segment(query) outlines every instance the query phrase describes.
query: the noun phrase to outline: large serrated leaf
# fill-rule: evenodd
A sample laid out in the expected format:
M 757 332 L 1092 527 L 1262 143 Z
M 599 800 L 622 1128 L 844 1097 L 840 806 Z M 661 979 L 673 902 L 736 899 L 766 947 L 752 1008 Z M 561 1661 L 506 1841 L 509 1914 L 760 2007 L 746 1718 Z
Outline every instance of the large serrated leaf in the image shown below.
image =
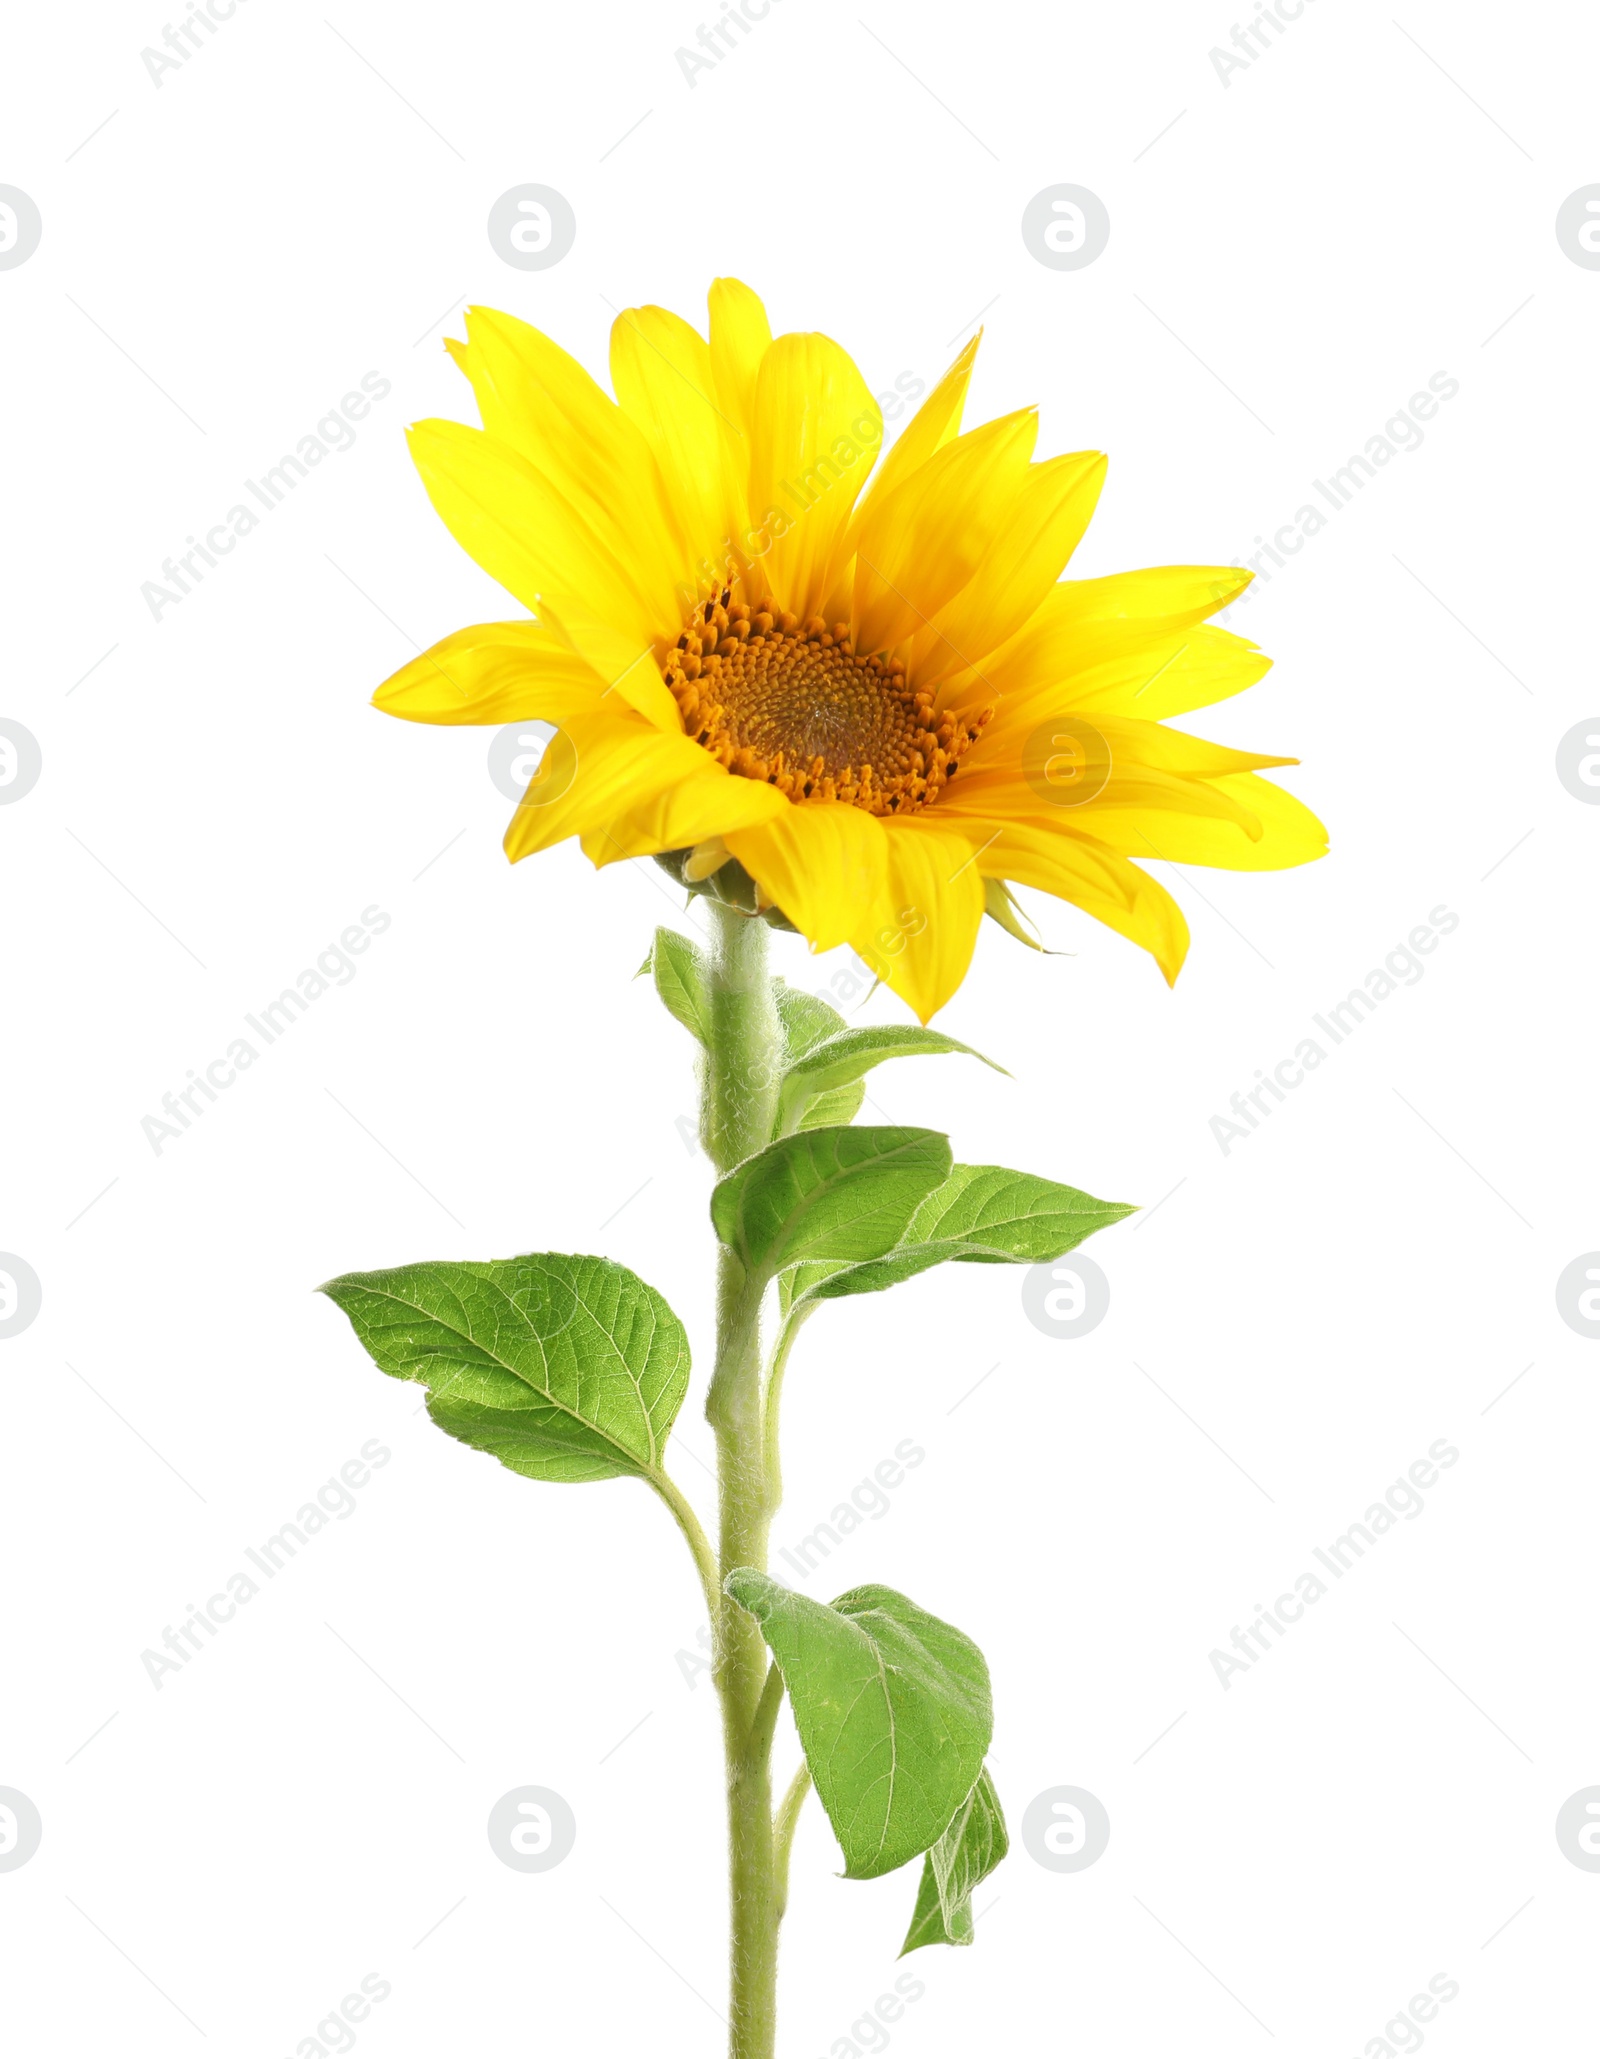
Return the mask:
M 740 1568 L 727 1576 L 724 1590 L 756 1619 L 779 1667 L 814 1783 L 845 1856 L 847 1877 L 866 1880 L 889 1872 L 936 1845 L 977 1783 L 993 1729 L 989 1677 L 983 1655 L 966 1635 L 888 1587 L 864 1586 L 840 1595 L 830 1607 L 792 1592 L 758 1571 Z
M 604 1258 L 542 1253 L 483 1263 L 429 1263 L 341 1276 L 321 1288 L 347 1314 L 358 1338 L 383 1372 L 427 1387 L 429 1413 L 440 1428 L 528 1477 L 561 1483 L 654 1472 L 687 1386 L 691 1359 L 683 1326 L 662 1297 L 628 1269 Z
M 1009 1840 L 997 1793 L 986 1766 L 973 1790 L 940 1839 L 927 1853 L 912 1920 L 900 1956 L 930 1944 L 970 1945 L 975 1935 L 970 1899 L 977 1886 L 1001 1863 L 1009 1848 Z
M 735 1168 L 712 1191 L 712 1220 L 721 1241 L 739 1256 L 749 1273 L 770 1275 L 803 1259 L 855 1262 L 876 1258 L 896 1247 L 921 1202 L 949 1176 L 949 1140 L 935 1132 L 915 1128 L 864 1126 L 811 1130 L 778 1140 Z
M 777 1134 L 787 1134 L 801 1125 L 815 1097 L 856 1085 L 874 1067 L 891 1059 L 919 1055 L 969 1054 L 998 1071 L 1004 1070 L 973 1049 L 937 1031 L 915 1025 L 842 1027 L 789 1062 L 780 1091 Z
M 705 954 L 688 937 L 662 926 L 655 931 L 651 953 L 640 970 L 651 972 L 658 995 L 668 1010 L 704 1047 L 710 1045 L 710 1006 L 707 993 L 707 962 Z
M 1105 1202 L 1061 1183 L 999 1167 L 955 1165 L 947 1179 L 920 1203 L 897 1246 L 873 1260 L 853 1264 L 822 1260 L 820 1254 L 785 1275 L 782 1286 L 784 1306 L 883 1290 L 943 1262 L 1035 1264 L 1060 1258 L 1095 1232 L 1134 1212 L 1132 1205 Z

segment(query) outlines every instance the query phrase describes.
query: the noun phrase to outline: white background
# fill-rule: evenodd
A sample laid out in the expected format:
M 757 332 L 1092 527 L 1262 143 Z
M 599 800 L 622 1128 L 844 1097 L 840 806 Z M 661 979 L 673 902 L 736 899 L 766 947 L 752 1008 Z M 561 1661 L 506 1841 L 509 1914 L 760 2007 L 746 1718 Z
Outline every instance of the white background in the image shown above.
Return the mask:
M 9 986 L 1 1243 L 39 1273 L 43 1312 L 0 1349 L 1 1778 L 42 1812 L 38 1856 L 0 1879 L 4 2027 L 19 2053 L 302 2055 L 365 1973 L 393 1986 L 358 2035 L 377 2054 L 717 2053 L 724 1953 L 716 1709 L 678 1664 L 702 1619 L 691 1569 L 663 1512 L 639 1487 L 536 1488 L 444 1439 L 369 1364 L 316 1282 L 350 1268 L 558 1247 L 606 1251 L 667 1291 L 708 1355 L 708 1173 L 674 1126 L 694 1105 L 687 1041 L 632 972 L 673 901 L 648 863 L 595 875 L 574 848 L 509 869 L 483 731 L 431 731 L 378 717 L 367 696 L 419 643 L 510 609 L 432 517 L 403 448 L 406 421 L 471 409 L 439 342 L 470 297 L 534 320 L 602 375 L 612 310 L 653 299 L 698 319 L 717 272 L 755 284 L 780 327 L 837 335 L 876 388 L 937 376 L 984 311 L 970 421 L 1037 400 L 1041 451 L 1105 448 L 1111 475 L 1075 573 L 1248 556 L 1441 370 L 1460 393 L 1232 622 L 1278 659 L 1264 685 L 1191 726 L 1304 761 L 1286 777 L 1331 825 L 1332 856 L 1298 873 L 1174 876 L 1195 940 L 1175 994 L 1141 953 L 1059 904 L 1035 904 L 1059 957 L 1036 959 L 990 928 L 943 1026 L 1008 1066 L 1011 1080 L 951 1058 L 879 1072 L 869 1114 L 949 1127 L 958 1157 L 1018 1165 L 1150 1206 L 1091 1247 L 1113 1283 L 1110 1317 L 1076 1344 L 1030 1327 L 1013 1270 L 950 1269 L 818 1316 L 791 1370 L 784 1544 L 812 1529 L 904 1437 L 928 1456 L 807 1589 L 888 1580 L 978 1637 L 995 1670 L 997 1777 L 1012 1820 L 1048 1786 L 1088 1787 L 1110 1811 L 1111 1847 L 1091 1871 L 1050 1873 L 1020 1847 L 981 1895 L 978 1947 L 908 1961 L 928 1992 L 886 2033 L 897 2051 L 1358 2055 L 1412 2044 L 1395 2017 L 1439 1973 L 1460 1986 L 1425 2034 L 1442 2055 L 1588 2049 L 1597 1878 L 1557 1849 L 1557 1807 L 1600 1776 L 1592 1628 L 1597 1347 L 1559 1319 L 1556 1276 L 1594 1246 L 1593 864 L 1600 819 L 1556 781 L 1557 743 L 1600 702 L 1593 651 L 1596 275 L 1557 247 L 1557 206 L 1593 180 L 1597 25 L 1584 11 L 1312 1 L 1266 55 L 1221 82 L 1228 6 L 933 11 L 783 0 L 716 69 L 685 82 L 695 11 L 248 1 L 158 88 L 142 63 L 160 8 L 25 9 L 10 26 L 0 174 L 41 208 L 40 249 L 1 277 L 6 714 L 40 740 L 40 784 L 1 815 Z M 813 1804 L 784 1945 L 784 2059 L 872 2050 L 915 1880 L 848 1885 Z M 154 621 L 139 589 L 373 369 L 391 395 L 205 583 Z M 394 1454 L 330 1528 L 158 1692 L 140 1658 L 372 1437 Z M 357 968 L 159 1155 L 140 1124 L 371 904 L 393 917 Z M 1226 1156 L 1210 1122 L 1438 905 L 1460 918 L 1425 968 Z M 1223 1689 L 1208 1658 L 1441 1437 L 1460 1460 L 1267 1657 Z M 524 180 L 556 186 L 577 211 L 576 247 L 547 273 L 511 270 L 486 240 L 490 204 Z M 525 1782 L 569 1798 L 579 1839 L 556 1871 L 512 1873 L 484 1837 L 490 1804 Z M 1024 204 L 1064 180 L 1106 201 L 1111 245 L 1087 270 L 1047 271 L 1020 240 Z M 696 1376 L 676 1463 L 704 1507 L 708 1445 Z M 779 938 L 776 969 L 821 991 L 841 966 Z

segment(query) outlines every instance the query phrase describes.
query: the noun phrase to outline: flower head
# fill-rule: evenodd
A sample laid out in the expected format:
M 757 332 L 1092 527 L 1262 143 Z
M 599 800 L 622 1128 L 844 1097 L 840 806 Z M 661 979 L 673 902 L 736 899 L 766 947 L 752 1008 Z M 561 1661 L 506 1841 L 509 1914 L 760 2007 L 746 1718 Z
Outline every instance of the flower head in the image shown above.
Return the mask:
M 656 306 L 624 312 L 611 332 L 612 399 L 548 337 L 504 313 L 469 309 L 466 343 L 447 346 L 473 385 L 484 427 L 428 420 L 410 431 L 412 453 L 434 506 L 461 545 L 533 616 L 460 630 L 402 669 L 375 696 L 378 707 L 415 721 L 498 725 L 544 719 L 558 730 L 505 836 L 513 861 L 574 835 L 595 864 L 666 853 L 681 880 L 735 903 L 783 916 L 819 950 L 847 942 L 926 1021 L 960 985 L 985 911 L 1024 936 L 1009 885 L 1036 887 L 1073 903 L 1148 950 L 1171 982 L 1188 948 L 1182 911 L 1135 858 L 1255 870 L 1298 865 L 1327 847 L 1321 824 L 1259 770 L 1295 762 L 1208 744 L 1163 722 L 1253 685 L 1270 663 L 1250 642 L 1206 623 L 1250 578 L 1234 568 L 1168 567 L 1088 580 L 1061 579 L 1099 498 L 1106 460 L 1095 452 L 1034 460 L 1037 415 L 1026 409 L 963 432 L 960 417 L 978 342 L 963 351 L 882 459 L 883 414 L 848 354 L 821 334 L 772 335 L 760 300 L 737 280 L 711 287 L 709 339 Z

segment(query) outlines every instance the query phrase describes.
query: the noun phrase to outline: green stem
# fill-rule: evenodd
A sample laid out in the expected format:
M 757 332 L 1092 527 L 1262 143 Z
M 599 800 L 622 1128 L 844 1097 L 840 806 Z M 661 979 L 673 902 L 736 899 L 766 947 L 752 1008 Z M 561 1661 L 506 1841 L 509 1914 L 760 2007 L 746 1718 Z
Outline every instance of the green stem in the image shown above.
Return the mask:
M 698 1572 L 712 1621 L 716 1620 L 721 1603 L 719 1570 L 715 1555 L 696 1514 L 674 1481 L 664 1471 L 647 1475 L 649 1483 L 674 1516 L 687 1542 Z
M 801 1809 L 811 1788 L 811 1776 L 808 1764 L 803 1761 L 783 1798 L 774 1823 L 774 1857 L 778 1904 L 777 1911 L 780 1922 L 787 1908 L 789 1866 L 792 1844 Z
M 774 1514 L 782 1499 L 782 1482 L 779 1432 L 783 1383 L 790 1353 L 802 1325 L 812 1311 L 811 1304 L 791 1312 L 784 1323 L 772 1355 L 766 1381 L 764 1404 L 764 1463 Z
M 774 1663 L 770 1667 L 747 1741 L 747 1749 L 769 1755 L 771 1745 L 784 1696 L 784 1684 L 778 1666 Z
M 769 1667 L 764 1643 L 753 1620 L 719 1593 L 714 1621 L 726 1760 L 730 1858 L 731 1980 L 729 2059 L 774 2059 L 779 1901 L 771 1794 L 770 1745 L 778 1705 L 768 1691 Z M 701 1138 L 720 1175 L 768 1144 L 775 1120 L 782 1034 L 766 967 L 766 925 L 707 898 L 716 931 L 708 984 L 709 1036 L 702 1083 Z M 720 1512 L 719 1571 L 723 1578 L 736 1567 L 766 1568 L 768 1533 L 775 1505 L 765 1446 L 760 1329 L 762 1282 L 747 1280 L 736 1256 L 724 1249 L 718 1257 L 716 1361 L 706 1410 L 717 1440 Z

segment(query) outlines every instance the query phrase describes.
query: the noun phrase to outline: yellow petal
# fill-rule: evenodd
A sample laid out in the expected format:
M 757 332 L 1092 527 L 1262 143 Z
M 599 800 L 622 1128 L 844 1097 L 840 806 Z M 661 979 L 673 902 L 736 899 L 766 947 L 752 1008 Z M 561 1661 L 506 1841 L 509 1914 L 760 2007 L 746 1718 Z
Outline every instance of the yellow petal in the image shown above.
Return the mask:
M 963 820 L 993 814 L 1048 829 L 1061 823 L 1124 849 L 1105 822 L 1111 816 L 1154 821 L 1190 816 L 1213 819 L 1252 839 L 1260 834 L 1260 822 L 1245 800 L 1226 790 L 1227 782 L 1147 762 L 1158 754 L 1149 750 L 1143 763 L 1130 748 L 1120 756 L 1088 726 L 1067 719 L 1059 729 L 1044 723 L 1025 748 L 1015 747 L 978 764 L 976 751 L 938 798 L 938 813 Z
M 709 293 L 709 344 L 713 376 L 720 407 L 748 439 L 753 424 L 756 384 L 761 360 L 772 340 L 766 311 L 759 297 L 747 286 L 732 277 L 715 279 Z M 748 464 L 748 440 L 744 455 Z
M 1117 653 L 1169 639 L 1228 605 L 1254 576 L 1232 567 L 1163 567 L 1124 573 L 1087 581 L 1061 581 L 1049 589 L 1036 610 L 1007 643 L 964 675 L 952 675 L 938 692 L 940 706 L 1009 692 L 1042 679 L 1061 681 Z
M 820 609 L 828 622 L 851 617 L 853 597 L 848 585 L 849 569 L 856 555 L 861 528 L 869 512 L 958 435 L 969 381 L 983 331 L 974 335 L 884 455 L 857 504 L 838 552 L 836 586 Z
M 557 602 L 547 595 L 540 602 L 539 617 L 557 637 L 602 677 L 602 682 L 671 734 L 681 732 L 682 724 L 663 679 L 656 653 L 668 640 L 663 635 L 641 645 L 636 634 L 611 615 L 600 614 L 564 598 Z
M 1075 550 L 1093 514 L 1105 478 L 1106 458 L 1098 452 L 1065 455 L 1029 467 L 978 572 L 916 638 L 908 670 L 919 686 L 930 686 L 949 672 L 975 664 L 1006 641 L 1034 614 Z
M 1223 819 L 1112 808 L 1093 810 L 1084 827 L 1115 849 L 1141 858 L 1251 872 L 1287 869 L 1327 855 L 1327 829 L 1301 801 L 1277 785 L 1254 774 L 1234 774 L 1213 781 L 1208 788 L 1242 810 L 1250 828 Z
M 1051 691 L 1065 705 L 1091 718 L 1122 715 L 1160 721 L 1220 702 L 1256 684 L 1271 668 L 1272 660 L 1247 639 L 1205 623 L 1152 643 L 1141 642 L 1082 670 Z
M 452 633 L 396 672 L 373 696 L 374 706 L 403 719 L 434 724 L 504 724 L 539 719 L 559 724 L 572 715 L 599 708 L 606 682 L 545 625 L 528 620 L 475 625 Z
M 683 734 L 682 718 L 676 703 L 666 685 L 659 665 L 653 653 L 646 653 L 614 681 L 612 690 L 657 728 L 670 735 Z
M 1110 623 L 1160 623 L 1171 629 L 1202 621 L 1230 604 L 1252 581 L 1254 574 L 1237 566 L 1166 566 L 1138 569 L 1090 580 L 1066 582 L 1058 606 L 1081 627 Z
M 524 456 L 582 515 L 619 561 L 642 567 L 644 588 L 653 593 L 671 592 L 676 582 L 688 582 L 692 569 L 679 550 L 661 476 L 642 432 L 576 361 L 543 334 L 515 317 L 477 306 L 466 311 L 467 344 L 447 344 L 452 356 L 471 381 L 486 431 Z
M 1026 409 L 984 425 L 952 441 L 888 495 L 875 495 L 858 532 L 853 614 L 859 650 L 892 650 L 923 627 L 975 576 L 1001 531 L 1024 479 L 1037 432 L 1037 415 Z
M 871 495 L 863 507 L 861 519 L 874 502 L 891 492 L 959 434 L 965 397 L 982 333 L 981 329 L 967 344 L 886 453 L 872 484 Z
M 887 847 L 883 824 L 868 812 L 842 802 L 791 804 L 759 825 L 725 837 L 729 848 L 755 880 L 767 902 L 777 905 L 818 950 L 830 949 L 851 936 L 864 907 L 874 907 L 884 894 L 887 876 Z
M 1101 715 L 1094 725 L 1111 747 L 1112 762 L 1171 771 L 1185 777 L 1220 781 L 1222 776 L 1296 764 L 1300 761 L 1290 756 L 1252 752 L 1224 745 L 1151 720 Z
M 752 521 L 771 547 L 762 548 L 754 582 L 803 619 L 818 610 L 833 588 L 853 505 L 869 473 L 883 437 L 879 406 L 846 351 L 821 334 L 788 334 L 775 340 L 762 358 L 756 386 L 749 492 Z
M 928 814 L 884 821 L 888 877 L 876 905 L 860 911 L 850 941 L 868 968 L 904 1000 L 925 1024 L 949 999 L 968 971 L 985 905 L 985 891 L 973 837 L 961 830 L 939 827 Z
M 408 437 L 413 459 L 435 508 L 464 550 L 536 615 L 543 596 L 553 612 L 561 609 L 608 624 L 628 663 L 661 632 L 677 633 L 678 617 L 672 596 L 647 595 L 574 505 L 518 453 L 484 433 L 446 420 L 415 424 Z
M 720 404 L 709 346 L 683 319 L 660 307 L 646 306 L 623 311 L 611 331 L 611 378 L 622 408 L 640 428 L 655 455 L 675 517 L 676 535 L 696 588 L 726 572 L 731 539 L 739 540 L 748 524 L 742 483 L 734 454 L 741 431 Z M 674 632 L 689 611 L 680 605 Z
M 1199 738 L 1157 722 L 1102 714 L 1081 717 L 1074 708 L 1061 706 L 1059 690 L 1007 701 L 962 765 L 959 780 L 970 785 L 988 769 L 1038 775 L 1051 751 L 1070 748 L 1073 731 L 1095 774 L 1108 769 L 1113 777 L 1152 770 L 1205 779 L 1296 763 L 1293 758 L 1245 751 Z M 1045 800 L 1076 801 L 1079 796 L 1062 792 L 1052 796 L 1046 780 Z M 1053 739 L 1049 733 L 1056 721 L 1068 732 L 1068 739 Z
M 505 849 L 513 861 L 579 834 L 596 863 L 689 846 L 729 828 L 741 828 L 789 805 L 772 787 L 726 773 L 685 735 L 670 736 L 629 711 L 573 714 L 551 742 L 506 834 Z
M 682 866 L 683 879 L 688 883 L 699 883 L 712 876 L 731 860 L 732 853 L 719 834 L 693 846 Z
M 1062 829 L 1051 830 L 997 820 L 969 826 L 974 835 L 981 829 L 992 836 L 981 851 L 979 863 L 986 876 L 1000 878 L 1044 891 L 1073 904 L 1151 953 L 1169 984 L 1173 983 L 1188 951 L 1189 931 L 1180 907 L 1159 883 L 1097 840 Z

